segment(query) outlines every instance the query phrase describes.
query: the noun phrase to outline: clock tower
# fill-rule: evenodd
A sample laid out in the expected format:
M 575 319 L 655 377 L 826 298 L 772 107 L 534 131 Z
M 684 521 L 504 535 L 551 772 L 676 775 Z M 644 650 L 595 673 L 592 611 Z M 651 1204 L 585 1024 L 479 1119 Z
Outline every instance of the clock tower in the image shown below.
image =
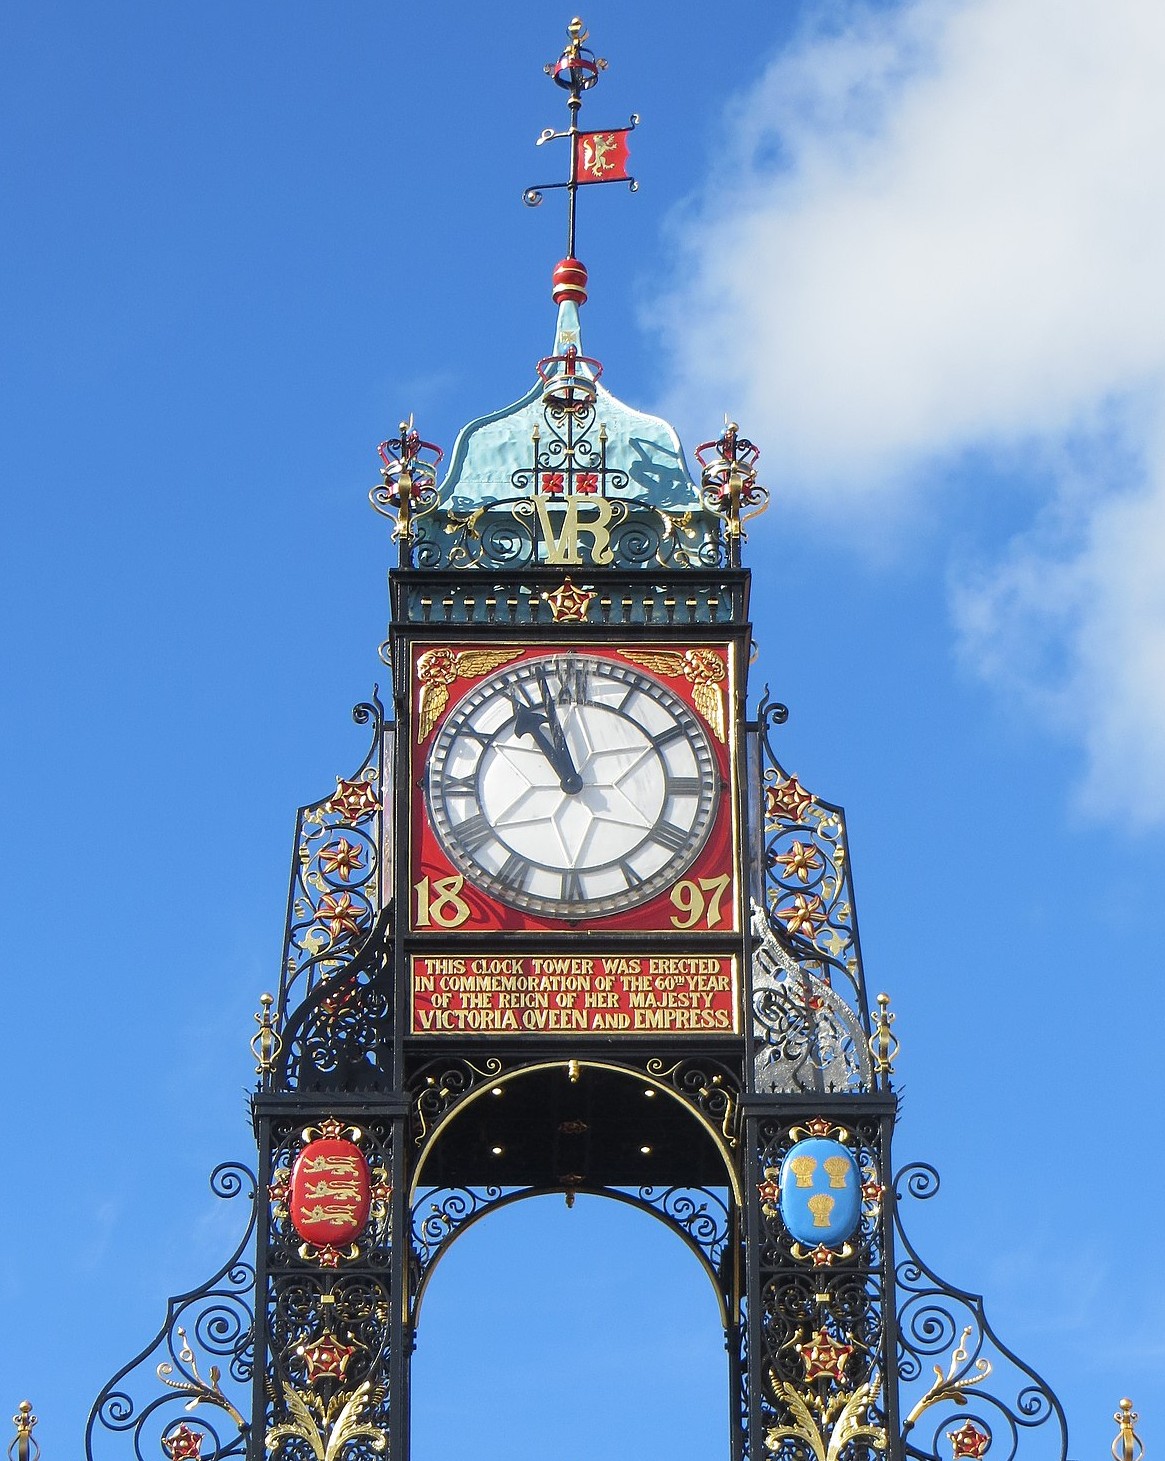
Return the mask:
M 892 1168 L 895 1037 L 885 995 L 870 1010 L 858 937 L 844 814 L 781 767 L 774 737 L 787 712 L 748 683 L 753 644 L 744 525 L 767 505 L 755 446 L 730 422 L 688 460 L 673 428 L 611 395 L 581 337 L 588 274 L 574 252 L 579 190 L 631 178 L 628 141 L 636 124 L 587 132 L 579 112 L 603 69 L 577 20 L 549 74 L 566 98 L 568 126 L 538 139 L 565 148 L 568 179 L 528 190 L 529 204 L 560 187 L 568 204 L 568 250 L 553 271 L 554 341 L 521 398 L 466 425 L 448 459 L 408 421 L 384 444 L 373 506 L 391 522 L 398 560 L 390 575 L 391 714 L 376 697 L 355 712 L 372 737 L 364 764 L 299 814 L 279 996 L 265 997 L 255 1038 L 257 1176 L 229 1165 L 214 1175 L 222 1196 L 253 1194 L 251 1224 L 234 1254 L 204 1287 L 173 1301 L 162 1335 L 105 1388 L 89 1424 L 88 1456 L 130 1454 L 109 1444 L 128 1432 L 137 1456 L 346 1461 L 409 1457 L 409 1373 L 418 1318 L 435 1264 L 466 1228 L 502 1205 L 547 1192 L 600 1194 L 649 1212 L 700 1262 L 716 1292 L 726 1339 L 730 1461 L 868 1461 L 938 1456 L 1009 1461 L 1030 1434 L 1052 1459 L 1065 1455 L 1063 1412 L 1043 1383 L 992 1336 L 978 1299 L 939 1281 L 908 1241 L 900 1208 L 938 1185 L 931 1167 Z

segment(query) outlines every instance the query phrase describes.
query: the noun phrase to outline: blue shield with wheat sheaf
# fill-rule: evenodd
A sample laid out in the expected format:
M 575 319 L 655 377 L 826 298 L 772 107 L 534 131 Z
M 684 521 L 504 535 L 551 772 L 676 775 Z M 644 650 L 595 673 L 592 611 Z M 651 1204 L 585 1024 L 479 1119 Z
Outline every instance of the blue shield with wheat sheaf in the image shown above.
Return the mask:
M 794 1144 L 783 1159 L 780 1175 L 780 1213 L 786 1227 L 795 1240 L 807 1247 L 837 1247 L 853 1234 L 860 1220 L 862 1199 L 860 1170 L 853 1154 L 840 1142 L 826 1138 L 807 1138 Z

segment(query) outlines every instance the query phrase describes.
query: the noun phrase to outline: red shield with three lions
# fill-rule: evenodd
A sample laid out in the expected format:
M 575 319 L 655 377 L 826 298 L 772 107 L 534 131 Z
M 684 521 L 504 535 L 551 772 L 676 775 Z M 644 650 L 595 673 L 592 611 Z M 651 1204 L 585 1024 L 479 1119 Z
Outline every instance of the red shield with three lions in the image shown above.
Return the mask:
M 308 1143 L 297 1156 L 292 1169 L 288 1208 L 293 1226 L 302 1239 L 319 1247 L 339 1247 L 349 1243 L 361 1233 L 368 1220 L 371 1196 L 370 1172 L 366 1158 L 352 1142 L 337 1138 L 319 1138 Z

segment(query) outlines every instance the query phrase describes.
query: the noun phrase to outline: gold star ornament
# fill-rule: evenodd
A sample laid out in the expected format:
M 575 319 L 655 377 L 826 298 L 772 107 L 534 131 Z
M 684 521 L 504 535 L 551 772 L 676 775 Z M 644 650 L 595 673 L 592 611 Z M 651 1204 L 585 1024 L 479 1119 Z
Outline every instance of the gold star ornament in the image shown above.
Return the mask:
M 320 865 L 326 873 L 337 875 L 341 880 L 348 881 L 353 874 L 363 869 L 363 854 L 360 846 L 352 844 L 345 838 L 341 838 L 322 849 L 320 853 Z
M 773 855 L 771 862 L 784 868 L 784 875 L 788 878 L 796 877 L 802 884 L 808 883 L 810 875 L 823 865 L 823 859 L 818 849 L 811 843 L 796 841 L 785 853 Z
M 555 622 L 576 623 L 586 621 L 590 603 L 596 596 L 594 592 L 577 588 L 568 575 L 560 587 L 552 592 L 546 592 L 541 596 L 550 606 L 552 617 Z

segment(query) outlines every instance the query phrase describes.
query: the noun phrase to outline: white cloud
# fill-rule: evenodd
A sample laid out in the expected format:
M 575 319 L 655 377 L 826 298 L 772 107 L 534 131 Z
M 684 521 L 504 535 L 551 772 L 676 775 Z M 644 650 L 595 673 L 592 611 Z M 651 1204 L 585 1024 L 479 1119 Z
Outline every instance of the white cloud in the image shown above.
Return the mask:
M 1090 757 L 1085 799 L 1093 809 L 1165 820 L 1165 605 L 1159 583 L 1165 573 L 1165 423 L 1165 10 L 1148 0 L 921 0 L 891 10 L 856 7 L 783 54 L 729 116 L 729 157 L 699 205 L 679 225 L 683 259 L 675 286 L 655 312 L 675 368 L 668 408 L 686 422 L 717 395 L 766 452 L 767 479 L 810 511 L 858 518 L 912 500 L 964 451 L 984 447 L 1036 458 L 1048 501 L 1036 522 L 1019 531 L 1005 559 L 962 581 L 956 602 L 967 649 L 985 675 L 1010 679 L 1021 663 L 1032 702 L 1078 730 Z M 1116 457 L 1137 479 L 1113 485 Z M 1049 453 L 1062 464 L 1049 480 Z
M 963 580 L 955 587 L 955 615 L 967 655 L 984 676 L 1041 712 L 1055 724 L 1076 732 L 1088 753 L 1088 771 L 1079 795 L 1084 810 L 1100 818 L 1120 818 L 1141 827 L 1165 821 L 1165 453 L 1156 453 L 1146 477 L 1134 486 L 1070 503 L 1063 492 L 1033 529 L 1015 538 L 1004 561 Z

